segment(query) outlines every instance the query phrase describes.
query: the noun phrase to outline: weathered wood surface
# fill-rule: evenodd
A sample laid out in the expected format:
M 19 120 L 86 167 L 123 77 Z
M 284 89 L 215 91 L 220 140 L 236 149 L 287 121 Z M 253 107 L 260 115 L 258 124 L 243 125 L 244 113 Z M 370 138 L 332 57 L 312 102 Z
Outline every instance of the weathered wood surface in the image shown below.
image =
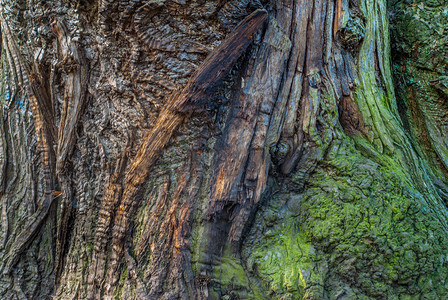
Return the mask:
M 102 290 L 100 282 L 104 276 L 96 270 L 101 270 L 105 261 L 105 244 L 107 240 L 104 235 L 108 227 L 112 225 L 112 253 L 109 259 L 108 271 L 105 275 L 105 296 L 112 297 L 117 281 L 117 274 L 124 255 L 126 234 L 129 228 L 132 216 L 138 201 L 137 195 L 142 185 L 146 180 L 152 166 L 170 140 L 174 132 L 186 118 L 184 107 L 189 106 L 193 108 L 198 107 L 198 100 L 202 100 L 206 95 L 206 88 L 211 92 L 229 72 L 237 60 L 249 46 L 254 34 L 262 27 L 267 16 L 265 11 L 258 10 L 245 18 L 223 42 L 215 49 L 209 55 L 188 82 L 185 88 L 180 92 L 174 92 L 161 112 L 154 126 L 145 136 L 139 150 L 134 158 L 130 163 L 122 184 L 123 188 L 119 192 L 108 191 L 108 188 L 116 191 L 118 185 L 112 183 L 107 187 L 104 197 L 101 201 L 103 205 L 102 211 L 107 212 L 100 221 L 95 238 L 94 252 L 90 269 L 90 274 L 95 274 L 95 278 L 89 280 L 88 298 L 98 298 Z M 154 297 L 161 292 L 160 287 L 154 287 L 150 293 Z M 112 208 L 118 205 L 118 211 L 112 221 Z M 171 206 L 170 211 L 174 212 L 177 207 L 176 200 Z M 189 222 L 191 212 L 189 217 L 183 221 Z M 176 228 L 179 224 L 170 224 Z M 156 268 L 160 268 L 160 264 L 155 264 Z M 164 284 L 161 281 L 158 285 Z
M 180 100 L 173 107 L 174 110 L 183 111 L 188 107 L 195 109 L 195 102 L 200 101 L 205 101 L 208 96 L 209 98 L 216 87 L 226 76 L 230 72 L 231 68 L 241 56 L 250 44 L 254 36 L 264 23 L 267 17 L 267 11 L 258 9 L 248 16 L 241 22 L 236 27 L 224 41 L 216 48 L 210 54 L 192 76 L 183 90 L 180 96 Z
M 444 274 L 446 251 L 446 208 L 436 195 L 432 177 L 399 123 L 390 75 L 385 1 L 245 1 L 115 1 L 6 1 L 2 2 L 1 20 L 3 57 L 0 74 L 9 80 L 0 82 L 1 119 L 0 132 L 4 133 L 0 146 L 1 205 L 0 298 L 109 299 L 157 299 L 308 298 L 323 299 L 330 295 L 387 298 L 392 295 L 425 293 L 424 280 L 440 282 L 438 274 Z M 394 252 L 397 244 L 432 246 L 410 248 L 406 255 L 420 267 L 410 272 L 412 264 L 390 261 L 405 254 Z M 445 93 L 442 76 L 431 87 L 439 94 Z M 380 223 L 402 214 L 406 216 L 400 222 Z M 446 195 L 443 179 L 434 184 Z M 419 231 L 406 230 L 415 224 L 419 225 Z M 376 269 L 377 263 L 388 268 Z M 353 273 L 361 279 L 355 283 Z
M 65 90 L 63 106 L 59 126 L 56 165 L 57 173 L 63 172 L 64 165 L 68 156 L 71 152 L 76 138 L 75 133 L 78 123 L 83 111 L 85 104 L 87 88 L 87 67 L 77 44 L 70 36 L 65 25 L 61 22 L 55 19 L 51 25 L 53 31 L 58 41 L 61 55 L 60 60 L 59 72 L 66 72 L 67 77 L 64 88 Z
M 227 216 L 235 219 L 239 213 L 246 214 L 242 219 L 247 218 L 247 213 L 256 205 L 264 191 L 269 169 L 267 158 L 270 146 L 266 144 L 266 136 L 272 111 L 280 86 L 290 47 L 290 40 L 282 33 L 275 20 L 271 20 L 261 45 L 255 54 L 256 58 L 248 67 L 241 81 L 241 87 L 235 94 L 236 101 L 231 105 L 229 122 L 224 133 L 217 145 L 217 150 L 214 160 L 215 170 L 212 179 L 210 201 L 206 211 L 206 217 L 212 222 L 220 215 L 225 207 L 235 210 L 234 216 Z M 240 241 L 244 222 L 235 222 L 231 229 L 229 240 L 234 243 Z M 225 240 L 225 236 L 217 239 Z M 248 210 L 243 213 L 238 210 Z M 214 238 L 210 243 L 216 243 Z
M 20 256 L 30 244 L 38 233 L 46 219 L 55 199 L 53 194 L 54 186 L 54 152 L 52 148 L 52 144 L 55 136 L 55 128 L 52 122 L 51 110 L 49 108 L 49 100 L 37 75 L 33 72 L 25 59 L 20 52 L 8 25 L 2 15 L 0 16 L 2 31 L 7 54 L 10 66 L 14 66 L 15 79 L 17 84 L 22 84 L 29 98 L 34 120 L 34 125 L 39 149 L 42 154 L 42 166 L 44 177 L 44 190 L 42 199 L 39 201 L 37 210 L 30 216 L 22 231 L 17 236 L 15 240 L 11 240 L 5 247 L 10 249 L 2 267 L 2 273 L 10 273 L 17 262 Z

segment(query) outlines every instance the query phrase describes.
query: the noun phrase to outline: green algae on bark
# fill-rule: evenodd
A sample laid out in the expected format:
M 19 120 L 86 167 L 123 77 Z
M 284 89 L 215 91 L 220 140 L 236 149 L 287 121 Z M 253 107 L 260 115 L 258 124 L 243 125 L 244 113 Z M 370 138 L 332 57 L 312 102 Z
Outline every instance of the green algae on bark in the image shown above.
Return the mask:
M 447 248 L 448 237 L 437 212 L 422 199 L 426 197 L 403 179 L 400 170 L 387 163 L 381 164 L 363 156 L 356 150 L 354 141 L 346 140 L 337 150 L 336 158 L 319 163 L 309 180 L 303 193 L 296 195 L 280 187 L 277 192 L 259 212 L 251 234 L 252 238 L 246 242 L 244 251 L 250 270 L 260 277 L 273 298 L 278 299 L 327 299 L 338 299 L 343 296 L 349 299 L 366 297 L 394 299 L 397 295 L 415 297 L 422 296 L 442 299 L 448 296 L 448 283 L 445 275 L 448 271 Z

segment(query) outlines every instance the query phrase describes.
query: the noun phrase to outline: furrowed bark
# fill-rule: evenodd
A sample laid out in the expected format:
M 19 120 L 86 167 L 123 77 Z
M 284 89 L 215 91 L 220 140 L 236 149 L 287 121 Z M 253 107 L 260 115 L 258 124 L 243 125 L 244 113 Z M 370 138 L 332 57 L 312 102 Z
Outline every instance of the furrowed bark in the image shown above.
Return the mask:
M 38 233 L 46 219 L 55 199 L 53 194 L 54 186 L 54 155 L 52 150 L 52 146 L 54 134 L 54 127 L 51 122 L 51 116 L 49 113 L 49 102 L 36 75 L 32 72 L 30 67 L 26 65 L 25 59 L 21 56 L 8 25 L 3 17 L 1 17 L 2 32 L 5 38 L 5 44 L 7 48 L 8 57 L 11 62 L 10 64 L 15 66 L 15 70 L 24 86 L 29 99 L 34 118 L 34 123 L 37 140 L 42 157 L 42 168 L 45 180 L 44 181 L 45 188 L 43 197 L 38 206 L 37 210 L 29 217 L 30 221 L 25 226 L 23 231 L 13 240 L 9 240 L 12 244 L 5 246 L 10 249 L 2 269 L 3 274 L 9 274 L 21 255 L 33 240 Z
M 183 110 L 184 106 L 197 107 L 197 100 L 206 96 L 205 89 L 213 89 L 229 71 L 238 58 L 244 53 L 256 31 L 263 25 L 266 17 L 266 12 L 257 10 L 243 20 L 225 40 L 208 57 L 193 75 L 181 92 L 175 92 L 168 101 L 165 107 L 161 112 L 155 125 L 146 135 L 140 149 L 130 164 L 123 183 L 123 190 L 118 193 L 106 192 L 103 201 L 107 207 L 102 210 L 108 211 L 107 218 L 102 220 L 100 229 L 95 242 L 93 261 L 98 263 L 92 265 L 91 274 L 97 274 L 97 279 L 91 280 L 88 292 L 88 298 L 98 298 L 102 289 L 95 282 L 101 281 L 102 276 L 95 271 L 103 263 L 105 255 L 104 232 L 106 228 L 112 227 L 112 251 L 104 284 L 105 290 L 103 296 L 111 299 L 118 279 L 117 275 L 123 256 L 125 237 L 130 224 L 130 218 L 134 212 L 137 204 L 137 193 L 147 178 L 148 173 L 157 158 L 170 140 L 174 132 L 186 118 Z M 172 216 L 176 207 L 180 195 L 175 194 L 170 210 Z M 161 282 L 150 290 L 153 297 L 160 293 Z M 110 217 L 112 213 L 111 208 L 119 207 L 113 222 Z M 171 221 L 171 227 L 180 226 L 175 222 Z M 109 187 L 116 191 L 117 185 L 110 185 Z M 192 213 L 186 213 L 190 218 Z M 160 265 L 156 264 L 158 270 Z
M 249 63 L 241 79 L 241 88 L 234 93 L 236 100 L 230 109 L 228 122 L 221 138 L 217 143 L 217 150 L 214 160 L 214 171 L 211 178 L 210 199 L 204 213 L 205 223 L 203 236 L 201 238 L 201 251 L 199 255 L 200 272 L 202 276 L 212 277 L 213 267 L 219 262 L 227 243 L 231 245 L 234 252 L 238 252 L 247 220 L 257 204 L 266 188 L 269 165 L 268 157 L 269 151 L 265 141 L 273 106 L 273 101 L 277 96 L 286 58 L 290 45 L 290 41 L 280 30 L 275 20 L 271 20 L 269 24 L 261 45 L 255 54 L 256 58 Z
M 443 32 L 436 29 L 440 26 L 445 26 L 448 21 L 446 16 L 439 13 L 447 7 L 442 3 L 434 4 L 424 1 L 418 6 L 407 6 L 401 1 L 391 1 L 389 4 L 391 9 L 392 23 L 392 28 L 394 67 L 394 74 L 396 79 L 399 105 L 403 107 L 401 114 L 404 123 L 413 136 L 420 141 L 423 151 L 436 170 L 441 169 L 445 174 L 447 169 L 446 138 L 443 134 L 447 125 L 445 116 L 447 95 L 446 88 L 447 84 L 446 71 L 448 61 L 446 57 L 446 47 L 447 41 Z M 416 16 L 421 13 L 421 19 Z
M 388 14 L 385 0 L 247 1 L 124 1 L 4 1 L 1 8 L 0 129 L 0 270 L 0 299 L 61 299 L 307 299 L 423 297 L 434 299 L 447 297 L 444 275 L 447 270 L 447 196 L 443 133 L 446 89 L 443 59 L 423 59 L 425 52 L 444 52 L 444 5 L 425 1 L 416 5 L 401 1 L 390 1 L 395 69 L 399 98 L 397 106 L 391 72 Z M 426 24 L 432 11 L 437 12 L 429 31 L 415 39 L 412 24 Z M 427 41 L 435 33 L 438 40 Z

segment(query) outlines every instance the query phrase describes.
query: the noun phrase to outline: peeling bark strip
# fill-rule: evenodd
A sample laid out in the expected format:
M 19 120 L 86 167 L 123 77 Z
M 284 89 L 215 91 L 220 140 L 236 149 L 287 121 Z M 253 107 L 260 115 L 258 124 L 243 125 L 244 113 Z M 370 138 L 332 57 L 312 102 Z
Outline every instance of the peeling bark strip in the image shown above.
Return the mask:
M 197 106 L 198 102 L 205 100 L 209 93 L 214 90 L 221 81 L 230 71 L 232 67 L 250 44 L 254 35 L 263 25 L 267 17 L 267 11 L 258 9 L 241 21 L 225 40 L 215 49 L 214 49 L 192 76 L 183 90 L 177 103 L 173 104 L 173 109 L 177 111 L 184 111 Z
M 71 38 L 65 25 L 61 21 L 54 20 L 51 25 L 58 41 L 62 57 L 61 66 L 67 73 L 67 79 L 65 83 L 65 92 L 61 118 L 59 128 L 57 151 L 56 158 L 56 167 L 57 173 L 61 173 L 68 155 L 69 155 L 75 141 L 75 130 L 82 113 L 86 96 L 87 80 L 87 68 L 85 63 L 79 50 L 79 46 Z
M 131 182 L 138 179 L 131 179 L 134 177 L 144 177 L 151 165 L 168 142 L 175 129 L 178 127 L 185 117 L 177 112 L 183 112 L 186 106 L 191 107 L 195 107 L 211 90 L 215 88 L 228 73 L 239 57 L 242 55 L 249 45 L 255 32 L 260 29 L 267 17 L 266 11 L 257 10 L 244 19 L 235 29 L 206 59 L 201 66 L 192 76 L 185 87 L 180 94 L 174 93 L 169 100 L 165 108 L 161 113 L 154 128 L 146 135 L 145 140 L 130 168 L 127 177 L 127 181 Z M 140 183 L 131 183 L 135 186 L 139 185 Z
M 56 151 L 56 173 L 59 177 L 60 187 L 63 193 L 63 199 L 60 206 L 60 216 L 58 222 L 57 245 L 56 249 L 55 266 L 56 280 L 59 279 L 61 269 L 63 266 L 63 254 L 65 247 L 67 236 L 70 231 L 68 224 L 70 216 L 72 212 L 72 190 L 65 170 L 67 158 L 72 151 L 76 138 L 76 130 L 85 105 L 87 85 L 87 65 L 82 55 L 79 50 L 79 46 L 70 36 L 67 27 L 61 21 L 53 20 L 51 24 L 52 29 L 57 39 L 60 52 L 60 59 L 59 66 L 66 75 L 64 90 L 64 99 L 59 126 L 58 141 Z
M 244 19 L 235 29 L 206 59 L 198 70 L 194 73 L 184 89 L 180 92 L 173 93 L 159 116 L 155 125 L 145 136 L 141 147 L 130 166 L 123 183 L 123 191 L 121 196 L 113 192 L 106 191 L 101 202 L 106 204 L 110 211 L 118 205 L 118 212 L 113 221 L 110 216 L 111 212 L 107 212 L 107 218 L 102 218 L 95 240 L 94 251 L 90 273 L 100 277 L 89 280 L 88 297 L 93 298 L 98 297 L 104 285 L 106 296 L 111 297 L 113 293 L 117 278 L 116 274 L 122 262 L 125 238 L 137 200 L 136 196 L 139 189 L 145 180 L 151 167 L 171 138 L 174 132 L 187 116 L 183 113 L 186 106 L 195 107 L 211 90 L 215 88 L 228 73 L 238 59 L 251 43 L 253 36 L 262 26 L 267 17 L 266 11 L 257 10 Z M 112 225 L 112 252 L 108 265 L 108 274 L 103 285 L 98 284 L 105 275 L 100 271 L 104 262 L 106 248 L 104 242 L 104 234 L 98 234 L 105 231 Z M 109 185 L 112 189 L 116 190 L 116 185 Z M 177 227 L 177 222 L 171 226 Z M 189 218 L 192 213 L 188 213 Z

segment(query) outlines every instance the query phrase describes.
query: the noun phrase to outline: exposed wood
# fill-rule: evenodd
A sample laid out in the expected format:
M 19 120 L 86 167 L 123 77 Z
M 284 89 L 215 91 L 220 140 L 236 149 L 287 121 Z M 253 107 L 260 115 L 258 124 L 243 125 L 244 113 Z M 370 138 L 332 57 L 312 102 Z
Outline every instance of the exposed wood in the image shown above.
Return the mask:
M 194 109 L 198 102 L 203 101 L 216 87 L 229 72 L 231 68 L 248 47 L 251 42 L 254 35 L 263 25 L 267 17 L 267 12 L 263 10 L 258 9 L 241 21 L 228 37 L 215 49 L 214 49 L 192 76 L 183 90 L 180 96 L 180 100 L 173 106 L 173 110 L 184 111 L 189 108 Z
M 71 151 L 76 138 L 75 133 L 79 119 L 81 116 L 85 104 L 87 84 L 87 68 L 79 49 L 79 47 L 70 37 L 66 27 L 61 21 L 54 20 L 51 25 L 58 41 L 61 53 L 61 58 L 60 67 L 67 72 L 67 78 L 65 84 L 65 92 L 61 118 L 59 126 L 58 141 L 56 157 L 56 168 L 58 173 L 63 172 L 64 165 Z
M 341 24 L 341 18 L 343 14 L 343 0 L 336 0 L 335 3 L 334 22 L 333 31 L 333 35 L 335 36 L 339 29 Z

